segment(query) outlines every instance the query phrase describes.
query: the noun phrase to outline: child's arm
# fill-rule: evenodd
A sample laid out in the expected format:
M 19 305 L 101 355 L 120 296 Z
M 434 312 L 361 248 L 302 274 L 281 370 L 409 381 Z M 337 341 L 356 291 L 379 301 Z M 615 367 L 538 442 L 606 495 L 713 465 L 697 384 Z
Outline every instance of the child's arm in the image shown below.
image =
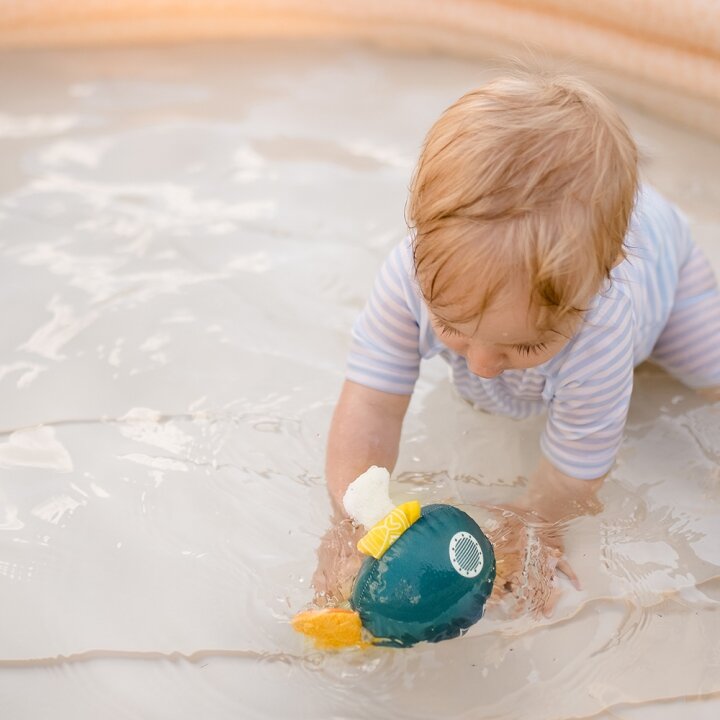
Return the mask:
M 333 510 L 333 524 L 323 537 L 318 550 L 318 564 L 311 582 L 316 592 L 315 601 L 319 605 L 343 601 L 347 599 L 363 557 L 355 547 L 366 530 L 354 526 L 347 516 L 341 501 L 349 484 L 372 465 L 382 466 L 392 471 L 396 462 L 403 419 L 411 396 L 387 393 L 369 388 L 351 381 L 345 381 L 331 424 L 327 446 L 326 477 Z
M 386 467 L 391 473 L 397 460 L 402 424 L 411 396 L 392 394 L 372 389 L 350 381 L 345 381 L 333 417 L 329 433 L 326 461 L 326 479 L 335 515 L 341 519 L 347 516 L 342 505 L 342 499 L 348 486 L 354 479 L 373 465 Z
M 366 530 L 354 526 L 344 511 L 342 499 L 349 484 L 372 465 L 383 466 L 392 471 L 397 459 L 402 423 L 419 370 L 421 358 L 419 347 L 419 300 L 413 280 L 414 274 L 410 239 L 406 238 L 391 251 L 377 274 L 369 300 L 354 324 L 345 381 L 330 427 L 326 459 L 326 478 L 333 508 L 333 524 L 322 540 L 318 552 L 318 567 L 313 578 L 317 603 L 345 600 L 362 558 L 355 545 Z
M 550 566 L 545 570 L 554 574 L 562 572 L 577 589 L 581 589 L 579 578 L 564 556 L 564 523 L 578 516 L 600 512 L 603 508 L 597 496 L 605 476 L 591 480 L 574 478 L 562 472 L 543 455 L 534 473 L 530 476 L 525 492 L 511 504 L 500 506 L 505 511 L 494 534 L 496 557 L 502 558 L 505 565 L 504 582 L 498 585 L 499 594 L 510 591 L 524 598 L 520 605 L 531 601 L 530 609 L 550 616 L 561 593 L 558 585 L 542 596 L 526 596 L 528 581 L 523 572 L 527 538 L 525 527 L 532 527 L 537 538 L 550 553 Z
M 595 479 L 577 479 L 560 471 L 543 455 L 534 473 L 530 476 L 526 490 L 518 504 L 530 513 L 535 513 L 544 520 L 550 523 L 562 522 L 582 515 L 595 514 L 602 510 L 602 505 L 596 496 L 607 474 Z
M 524 517 L 544 543 L 554 549 L 557 562 L 556 568 L 579 586 L 577 577 L 564 558 L 564 533 L 567 521 L 579 516 L 599 512 L 602 508 L 597 498 L 597 492 L 614 462 L 622 441 L 633 385 L 634 353 L 634 315 L 630 297 L 622 292 L 618 286 L 612 285 L 603 292 L 602 299 L 584 317 L 581 331 L 573 337 L 571 349 L 550 379 L 551 392 L 546 425 L 541 438 L 541 460 L 530 478 L 525 493 L 511 508 Z

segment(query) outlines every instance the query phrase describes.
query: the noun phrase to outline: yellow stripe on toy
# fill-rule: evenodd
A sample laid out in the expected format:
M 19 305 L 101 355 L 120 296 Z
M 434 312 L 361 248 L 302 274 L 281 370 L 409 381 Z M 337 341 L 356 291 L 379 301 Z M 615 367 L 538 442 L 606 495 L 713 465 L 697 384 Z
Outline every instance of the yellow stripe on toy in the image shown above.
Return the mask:
M 360 540 L 357 545 L 359 551 L 376 559 L 380 559 L 393 543 L 415 522 L 421 517 L 421 507 L 419 501 L 411 501 L 398 506 L 389 513 L 369 530 Z
M 319 649 L 339 649 L 352 646 L 366 647 L 370 645 L 362 639 L 362 626 L 358 612 L 342 608 L 328 608 L 320 610 L 309 610 L 298 613 L 291 621 L 292 626 L 295 630 L 311 637 Z

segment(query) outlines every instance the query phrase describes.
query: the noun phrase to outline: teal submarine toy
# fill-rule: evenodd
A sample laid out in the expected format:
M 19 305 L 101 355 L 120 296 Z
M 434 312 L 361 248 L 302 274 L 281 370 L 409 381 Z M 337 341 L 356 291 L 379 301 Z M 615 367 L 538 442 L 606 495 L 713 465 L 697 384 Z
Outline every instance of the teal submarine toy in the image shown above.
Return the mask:
M 482 617 L 486 602 L 492 591 L 496 573 L 495 559 L 492 545 L 475 521 L 468 514 L 451 505 L 433 504 L 421 508 L 417 500 L 393 507 L 389 497 L 389 472 L 374 466 L 350 485 L 344 499 L 345 509 L 354 520 L 371 529 L 358 543 L 358 549 L 367 555 L 355 581 L 348 607 L 302 611 L 291 621 L 295 629 L 312 637 L 319 648 L 377 645 L 404 648 L 423 642 L 436 642 L 458 637 Z

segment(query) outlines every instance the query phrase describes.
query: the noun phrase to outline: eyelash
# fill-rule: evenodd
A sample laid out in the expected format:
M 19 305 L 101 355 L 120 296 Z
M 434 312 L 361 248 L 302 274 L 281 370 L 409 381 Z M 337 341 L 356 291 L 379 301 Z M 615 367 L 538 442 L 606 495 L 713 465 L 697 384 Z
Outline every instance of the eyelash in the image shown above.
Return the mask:
M 454 328 L 453 328 L 444 324 L 440 326 L 441 332 L 443 335 L 452 336 L 463 336 L 460 332 Z
M 534 345 L 516 345 L 512 347 L 521 354 L 528 356 L 531 354 L 537 354 L 541 352 L 547 348 L 546 343 L 541 343 Z
M 519 353 L 526 356 L 538 354 L 547 349 L 547 343 L 540 343 L 533 345 L 521 344 L 512 346 Z M 462 336 L 462 333 L 452 327 L 442 324 L 440 327 L 442 334 L 448 336 Z

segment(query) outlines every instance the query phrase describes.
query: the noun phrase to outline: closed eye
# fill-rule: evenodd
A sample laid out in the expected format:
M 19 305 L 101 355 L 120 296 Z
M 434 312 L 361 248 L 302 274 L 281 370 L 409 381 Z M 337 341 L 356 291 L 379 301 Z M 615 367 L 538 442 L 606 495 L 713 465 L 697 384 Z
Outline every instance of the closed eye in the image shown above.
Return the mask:
M 451 326 L 441 323 L 439 324 L 440 330 L 442 335 L 451 336 L 462 336 L 462 333 Z
M 547 349 L 547 343 L 539 343 L 532 345 L 526 344 L 522 344 L 514 345 L 513 348 L 518 352 L 523 355 L 528 356 L 532 354 L 537 354 Z

